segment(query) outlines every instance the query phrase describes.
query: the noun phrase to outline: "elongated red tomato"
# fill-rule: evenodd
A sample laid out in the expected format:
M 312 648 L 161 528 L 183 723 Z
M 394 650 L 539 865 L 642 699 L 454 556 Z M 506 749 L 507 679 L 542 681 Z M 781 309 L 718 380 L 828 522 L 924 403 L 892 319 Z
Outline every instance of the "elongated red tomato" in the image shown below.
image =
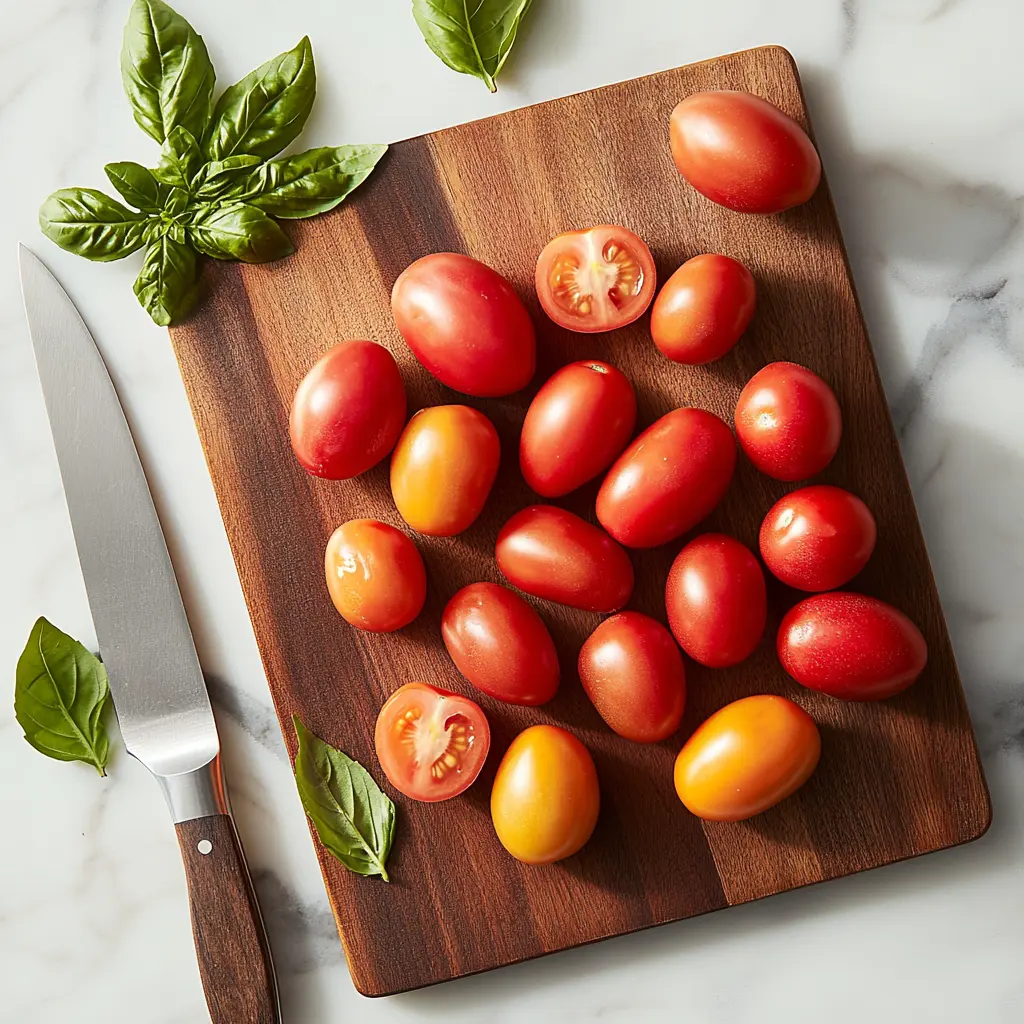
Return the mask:
M 777 639 L 777 650 L 783 668 L 800 684 L 838 698 L 850 700 L 879 700 L 895 695 L 910 686 L 924 670 L 927 660 L 927 645 L 918 627 L 902 612 L 880 600 L 860 594 L 840 591 L 812 596 L 795 605 L 782 620 Z
M 637 437 L 614 464 L 602 484 L 597 497 L 597 518 L 611 536 L 628 547 L 647 548 L 666 543 L 686 532 L 709 514 L 722 498 L 732 477 L 736 459 L 736 447 L 731 431 L 718 417 L 701 409 L 683 408 L 668 413 Z
M 500 571 L 513 585 L 532 595 L 581 609 L 604 613 L 616 611 L 628 601 L 633 589 L 634 577 L 632 565 L 626 552 L 602 530 L 570 512 L 554 506 L 534 505 L 512 516 L 499 533 L 494 553 Z
M 682 648 L 696 661 L 706 666 L 718 668 L 737 664 L 749 656 L 757 646 L 764 632 L 767 614 L 766 585 L 761 567 L 752 552 L 736 539 L 723 534 L 704 534 L 694 539 L 681 550 L 672 564 L 666 586 L 666 605 L 670 629 Z
M 449 654 L 462 675 L 483 692 L 497 699 L 520 705 L 540 705 L 551 699 L 558 689 L 560 673 L 557 651 L 543 620 L 527 602 L 509 588 L 488 582 L 478 582 L 463 588 L 455 594 L 444 609 L 441 622 L 442 637 Z
M 600 624 L 582 646 L 578 660 L 579 675 L 585 691 L 598 712 L 611 729 L 627 739 L 643 743 L 651 743 L 665 739 L 678 729 L 684 711 L 686 694 L 685 671 L 681 654 L 669 631 L 654 619 L 637 612 L 627 611 L 613 616 Z
M 392 293 L 392 309 L 397 327 L 420 363 L 443 383 L 457 391 L 479 397 L 507 395 L 524 387 L 534 375 L 536 351 L 534 328 L 528 312 L 510 283 L 493 269 L 467 256 L 451 253 L 435 253 L 413 262 L 396 280 Z
M 680 173 L 701 193 L 713 201 L 738 212 L 767 214 L 778 212 L 806 202 L 817 189 L 821 175 L 820 158 L 803 128 L 772 104 L 752 94 L 733 90 L 695 93 L 678 104 L 671 114 L 670 139 L 672 154 Z
M 735 414 L 735 423 L 738 440 L 745 454 L 760 471 L 775 479 L 791 482 L 805 479 L 823 470 L 836 454 L 842 435 L 842 420 L 840 408 L 834 393 L 827 383 L 809 369 L 794 363 L 776 362 L 764 367 L 747 382 L 739 397 Z
M 401 687 L 382 705 L 375 727 L 375 748 L 381 767 L 391 784 L 404 795 L 421 802 L 436 802 L 460 795 L 475 781 L 486 759 L 490 743 L 490 731 L 487 719 L 480 707 L 470 699 L 422 682 L 412 682 Z
M 382 346 L 367 340 L 343 341 L 331 349 L 310 369 L 296 391 L 290 414 L 289 429 L 292 448 L 301 465 L 311 474 L 330 479 L 346 479 L 359 475 L 382 460 L 393 448 L 402 430 L 406 412 L 406 396 L 398 367 L 389 351 Z
M 876 525 L 873 515 L 861 499 L 841 488 L 825 485 L 814 485 L 794 491 L 780 499 L 766 515 L 760 530 L 760 550 L 766 565 L 775 576 L 789 586 L 808 591 L 827 591 L 843 586 L 862 570 L 872 554 L 876 539 Z
M 561 368 L 541 387 L 528 409 L 521 432 L 520 463 L 524 477 L 533 490 L 547 498 L 564 495 L 592 479 L 608 467 L 630 440 L 636 419 L 636 401 L 633 389 L 625 375 L 607 363 L 592 361 L 573 363 Z

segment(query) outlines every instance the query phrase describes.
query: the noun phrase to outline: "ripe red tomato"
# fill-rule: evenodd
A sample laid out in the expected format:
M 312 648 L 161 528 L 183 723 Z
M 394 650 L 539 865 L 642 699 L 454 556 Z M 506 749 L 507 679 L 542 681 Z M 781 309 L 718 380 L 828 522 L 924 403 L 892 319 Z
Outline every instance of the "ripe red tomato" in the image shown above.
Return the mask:
M 782 621 L 777 638 L 777 650 L 783 668 L 800 684 L 838 698 L 849 700 L 879 700 L 895 695 L 910 686 L 922 672 L 927 662 L 927 645 L 918 627 L 900 611 L 878 599 L 850 592 L 832 592 L 806 598 L 791 609 Z
M 329 540 L 325 555 L 325 575 L 331 599 L 340 615 L 354 627 L 373 632 L 392 632 L 412 622 L 420 613 L 426 597 L 426 574 L 422 559 L 412 539 L 390 525 L 370 519 L 350 520 L 336 529 Z
M 669 359 L 686 364 L 703 364 L 720 358 L 732 348 L 746 330 L 755 311 L 756 291 L 754 278 L 743 264 L 726 256 L 707 254 L 695 256 L 680 266 L 664 285 L 653 304 L 651 318 L 651 335 L 658 349 Z
M 670 628 L 677 641 L 694 660 L 709 667 L 721 668 L 737 664 L 750 655 L 757 646 L 764 632 L 767 614 L 766 586 L 762 570 L 755 556 L 738 540 L 723 534 L 704 534 L 694 539 L 681 550 L 672 564 L 666 586 L 666 606 Z
M 567 494 L 606 469 L 627 444 L 635 426 L 636 398 L 630 382 L 620 371 L 606 363 L 592 361 L 572 363 L 561 368 L 543 385 L 530 405 L 523 424 L 520 447 L 520 464 L 525 480 L 535 492 L 549 498 Z
M 683 659 L 669 631 L 654 619 L 637 612 L 626 611 L 604 620 L 585 641 L 579 653 L 578 668 L 583 688 L 600 715 L 612 730 L 627 739 L 643 743 L 651 743 L 665 739 L 678 729 L 685 707 L 686 687 Z
M 790 482 L 806 479 L 824 469 L 836 454 L 842 435 L 842 418 L 837 398 L 827 383 L 807 368 L 791 362 L 777 362 L 765 366 L 749 380 L 740 394 L 735 413 L 735 425 L 740 446 L 753 464 L 762 472 L 775 479 Z
M 330 479 L 346 479 L 359 475 L 382 460 L 393 448 L 405 422 L 406 396 L 397 364 L 388 350 L 370 340 L 343 341 L 331 349 L 311 368 L 297 389 L 291 409 L 289 427 L 292 448 L 301 465 L 311 474 Z
M 392 290 L 392 309 L 397 327 L 420 363 L 439 380 L 456 391 L 479 397 L 503 396 L 521 389 L 532 379 L 535 368 L 535 333 L 529 314 L 510 283 L 490 267 L 470 257 L 452 253 L 435 253 L 413 262 L 397 279 Z
M 490 742 L 490 731 L 487 719 L 480 707 L 470 699 L 422 682 L 412 682 L 400 687 L 382 706 L 375 726 L 375 749 L 382 769 L 393 786 L 407 797 L 424 802 L 436 802 L 460 795 L 475 781 L 486 759 Z
M 647 244 L 632 231 L 618 225 L 600 225 L 588 229 L 566 232 L 555 237 L 542 250 L 536 267 L 535 282 L 538 299 L 547 315 L 560 326 L 573 331 L 590 333 L 615 329 L 633 322 L 645 312 L 654 297 L 656 285 L 656 272 L 653 258 Z
M 724 707 L 705 721 L 684 745 L 675 763 L 674 779 L 677 796 L 691 812 L 705 820 L 740 821 L 761 813 L 789 796 L 804 784 L 817 766 L 821 751 L 820 734 L 812 718 L 794 703 L 780 696 L 758 695 L 739 700 Z
M 500 442 L 495 428 L 483 413 L 463 405 L 426 407 L 411 418 L 399 440 L 392 457 L 390 477 L 393 498 L 402 517 L 416 532 L 436 536 L 452 536 L 468 528 L 481 512 L 496 477 L 500 459 Z
M 615 539 L 628 547 L 647 548 L 666 543 L 689 530 L 714 509 L 727 489 L 735 467 L 736 447 L 731 431 L 718 417 L 701 409 L 681 408 L 668 413 L 637 437 L 613 465 L 598 492 L 596 508 L 598 520 Z
M 848 491 L 828 485 L 814 485 L 794 491 L 780 499 L 767 514 L 760 529 L 760 550 L 766 565 L 776 577 L 789 586 L 808 591 L 832 590 L 844 585 L 862 570 L 872 554 L 876 539 L 876 525 L 873 515 L 863 501 Z
M 557 651 L 545 624 L 533 608 L 508 587 L 480 581 L 463 588 L 451 598 L 444 610 L 441 622 L 442 637 L 449 654 L 462 675 L 483 692 L 497 699 L 520 705 L 540 705 L 551 699 L 558 689 L 560 673 Z
M 747 92 L 717 91 L 692 94 L 677 105 L 672 113 L 670 124 L 671 151 L 679 171 L 702 195 L 730 209 L 748 213 L 775 213 L 806 202 L 817 189 L 821 175 L 821 163 L 815 148 L 802 128 L 775 106 Z
M 603 613 L 615 612 L 628 601 L 633 589 L 634 578 L 632 565 L 626 552 L 602 530 L 571 513 L 555 506 L 534 505 L 512 516 L 499 533 L 494 553 L 500 571 L 516 587 L 535 596 L 581 609 Z

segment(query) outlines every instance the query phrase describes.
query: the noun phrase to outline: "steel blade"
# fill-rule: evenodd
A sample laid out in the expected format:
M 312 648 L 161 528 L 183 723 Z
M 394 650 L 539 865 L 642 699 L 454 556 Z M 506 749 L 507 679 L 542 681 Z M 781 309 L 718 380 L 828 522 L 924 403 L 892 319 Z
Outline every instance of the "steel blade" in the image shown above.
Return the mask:
M 175 775 L 203 766 L 218 753 L 219 745 L 209 698 L 161 527 L 128 424 L 99 350 L 75 306 L 55 278 L 31 251 L 21 244 L 19 257 L 22 289 L 30 333 L 95 628 L 121 730 L 127 749 L 157 775 Z

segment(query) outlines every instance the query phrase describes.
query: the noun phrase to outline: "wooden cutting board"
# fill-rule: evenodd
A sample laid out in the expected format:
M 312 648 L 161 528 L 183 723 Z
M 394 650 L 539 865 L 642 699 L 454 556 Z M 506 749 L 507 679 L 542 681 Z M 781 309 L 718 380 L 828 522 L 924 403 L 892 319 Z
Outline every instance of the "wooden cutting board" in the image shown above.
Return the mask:
M 908 483 L 850 275 L 839 227 L 825 184 L 807 205 L 774 217 L 741 216 L 711 204 L 683 182 L 668 153 L 668 117 L 677 101 L 693 91 L 728 88 L 754 91 L 808 125 L 797 72 L 786 50 L 764 47 L 527 108 L 396 144 L 366 185 L 336 213 L 290 226 L 298 253 L 271 266 L 207 265 L 208 297 L 172 335 L 289 750 L 295 752 L 291 713 L 369 767 L 400 807 L 390 884 L 349 874 L 317 845 L 355 985 L 368 996 L 393 993 L 735 904 L 968 841 L 984 833 L 992 814 L 964 698 Z M 537 710 L 503 705 L 472 690 L 450 663 L 438 634 L 441 609 L 455 590 L 475 580 L 501 581 L 492 557 L 496 532 L 509 515 L 534 500 L 516 466 L 518 429 L 535 388 L 558 366 L 582 358 L 606 359 L 624 370 L 637 387 L 641 428 L 675 406 L 699 405 L 730 421 L 740 387 L 758 368 L 776 359 L 802 362 L 832 383 L 844 411 L 845 434 L 838 456 L 819 479 L 858 492 L 878 517 L 878 549 L 852 587 L 885 599 L 912 615 L 929 642 L 929 668 L 908 693 L 879 704 L 842 703 L 797 687 L 779 668 L 771 641 L 781 615 L 800 595 L 770 582 L 769 629 L 758 653 L 737 668 L 715 671 L 688 664 L 689 704 L 680 734 L 654 747 L 631 744 L 608 731 L 582 693 L 575 671 L 576 651 L 600 617 L 537 601 L 562 655 L 563 684 L 553 703 Z M 345 338 L 371 338 L 389 347 L 401 365 L 412 409 L 461 400 L 491 416 L 503 441 L 501 476 L 482 516 L 464 535 L 450 539 L 417 538 L 431 579 L 425 612 L 400 634 L 377 636 L 354 631 L 335 613 L 325 590 L 321 555 L 333 528 L 352 517 L 375 517 L 402 527 L 390 496 L 386 462 L 353 482 L 327 482 L 306 475 L 290 454 L 286 416 L 297 383 L 325 349 Z M 758 279 L 759 309 L 751 330 L 731 354 L 707 368 L 686 368 L 663 360 L 649 339 L 647 316 L 623 331 L 587 336 L 559 330 L 539 311 L 532 285 L 536 256 L 555 233 L 603 222 L 622 223 L 648 240 L 662 281 L 690 255 L 718 251 L 741 259 Z M 430 377 L 412 357 L 392 322 L 388 297 L 395 278 L 414 258 L 446 249 L 476 256 L 513 281 L 538 326 L 539 369 L 531 389 L 506 399 L 459 398 Z M 821 767 L 799 794 L 744 824 L 701 823 L 674 796 L 671 765 L 683 739 L 710 713 L 736 698 L 764 692 L 785 694 L 808 709 L 823 730 Z M 552 721 L 573 730 L 594 753 L 602 789 L 602 811 L 594 837 L 578 855 L 550 867 L 526 867 L 506 855 L 492 831 L 487 802 L 496 766 L 511 737 L 529 724 Z M 475 696 L 490 717 L 494 744 L 482 777 L 463 797 L 437 805 L 417 804 L 393 793 L 379 770 L 371 743 L 376 713 L 387 695 L 409 680 L 427 680 Z M 762 515 L 789 488 L 758 474 L 742 458 L 730 491 L 701 529 L 725 530 L 754 548 Z M 638 580 L 631 606 L 664 620 L 663 585 L 679 543 L 632 555 Z M 563 501 L 592 520 L 596 484 Z

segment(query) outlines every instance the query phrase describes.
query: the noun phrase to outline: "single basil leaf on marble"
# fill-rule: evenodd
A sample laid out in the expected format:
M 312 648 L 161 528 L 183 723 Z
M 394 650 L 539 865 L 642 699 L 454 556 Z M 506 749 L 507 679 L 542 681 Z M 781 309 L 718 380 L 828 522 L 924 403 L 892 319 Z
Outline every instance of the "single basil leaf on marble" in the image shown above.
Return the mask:
M 238 154 L 253 154 L 265 159 L 275 156 L 296 138 L 303 128 L 314 102 L 316 87 L 314 60 L 308 37 L 304 37 L 294 48 L 265 63 L 223 93 L 214 108 L 213 120 L 204 143 L 204 150 L 209 160 L 222 160 Z
M 157 325 L 168 326 L 180 319 L 189 311 L 195 299 L 197 270 L 196 254 L 185 240 L 183 228 L 178 238 L 172 228 L 150 243 L 146 251 L 142 269 L 134 285 L 134 292 L 140 303 Z
M 197 138 L 202 138 L 211 117 L 215 72 L 202 39 L 185 19 L 160 0 L 135 0 L 125 27 L 121 60 L 122 80 L 137 124 L 158 143 L 163 143 L 174 127 L 182 126 Z
M 260 157 L 249 154 L 240 154 L 223 160 L 214 160 L 206 162 L 197 173 L 191 182 L 191 192 L 199 199 L 211 199 L 237 195 L 244 190 L 244 183 L 249 173 L 263 161 Z
M 92 765 L 104 776 L 109 753 L 109 739 L 102 719 L 109 699 L 107 675 L 102 663 L 81 644 L 41 617 L 36 622 L 17 664 L 14 703 L 16 719 L 24 731 L 25 738 L 36 750 L 58 760 L 69 761 L 78 760 Z
M 163 146 L 158 165 L 153 172 L 156 178 L 165 184 L 188 191 L 193 178 L 200 168 L 203 162 L 202 152 L 194 136 L 185 127 L 177 126 L 171 132 Z
M 298 752 L 294 767 L 300 799 L 324 847 L 349 870 L 364 876 L 379 876 L 385 881 L 390 881 L 385 866 L 393 842 L 395 825 L 395 805 L 380 789 L 368 772 L 356 761 L 311 733 L 296 715 L 292 717 L 298 740 Z
M 294 250 L 292 243 L 276 222 L 260 209 L 245 203 L 238 202 L 223 205 L 209 204 L 198 210 L 188 227 L 189 237 L 197 250 L 216 259 L 238 260 L 249 263 L 265 263 L 290 255 Z
M 146 216 L 129 209 L 105 194 L 94 189 L 72 188 L 59 190 L 48 197 L 39 210 L 40 228 L 47 237 L 65 250 L 95 261 L 106 262 L 124 258 L 144 245 L 146 231 Z
M 412 0 L 414 18 L 429 48 L 453 70 L 480 78 L 492 93 L 497 90 L 495 80 L 509 55 L 522 22 L 530 7 L 532 0 Z
M 355 145 L 336 147 L 322 147 L 266 163 L 254 175 L 262 184 L 259 193 L 251 202 L 272 216 L 287 219 L 305 218 L 327 212 L 339 204 L 367 178 L 388 147 L 381 145 Z
M 107 176 L 113 186 L 130 205 L 143 212 L 156 212 L 162 209 L 166 200 L 167 186 L 160 182 L 150 170 L 135 162 L 125 161 L 107 164 L 104 169 Z

